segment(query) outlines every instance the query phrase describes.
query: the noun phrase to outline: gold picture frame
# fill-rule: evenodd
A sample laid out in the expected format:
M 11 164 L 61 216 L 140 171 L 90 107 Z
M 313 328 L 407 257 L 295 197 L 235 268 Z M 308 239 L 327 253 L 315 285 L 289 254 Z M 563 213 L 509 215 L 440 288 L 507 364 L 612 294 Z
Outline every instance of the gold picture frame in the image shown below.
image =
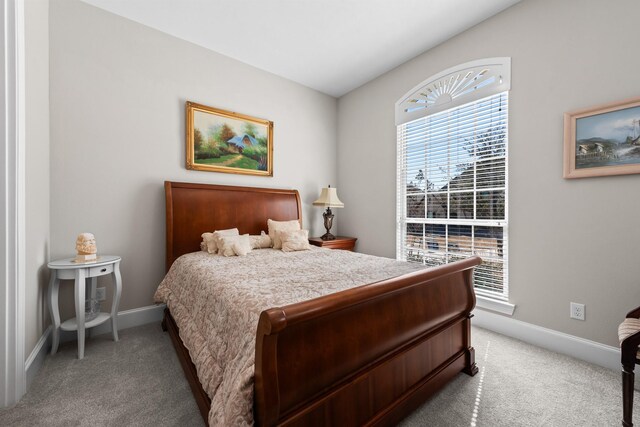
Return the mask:
M 640 173 L 640 98 L 634 98 L 571 112 L 564 114 L 564 159 L 563 178 L 576 178 L 632 174 Z
M 273 176 L 273 122 L 229 111 L 219 109 L 187 101 L 186 106 L 186 169 L 193 170 L 265 176 Z

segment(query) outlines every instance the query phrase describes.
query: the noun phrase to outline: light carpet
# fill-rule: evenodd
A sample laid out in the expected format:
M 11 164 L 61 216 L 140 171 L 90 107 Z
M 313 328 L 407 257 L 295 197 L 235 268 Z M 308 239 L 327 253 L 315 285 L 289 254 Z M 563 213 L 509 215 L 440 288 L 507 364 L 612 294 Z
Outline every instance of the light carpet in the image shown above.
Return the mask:
M 479 371 L 473 378 L 461 373 L 444 388 L 404 421 L 402 426 L 486 426 L 490 427 L 515 426 L 585 426 L 601 427 L 622 425 L 621 373 L 613 371 L 482 329 L 473 327 L 472 339 Z M 635 392 L 634 406 L 639 414 L 635 418 L 640 425 L 640 392 Z
M 203 423 L 167 333 L 163 333 L 158 323 L 120 331 L 120 342 L 114 343 L 107 334 L 87 339 L 84 360 L 77 360 L 75 342 L 63 344 L 58 354 L 48 357 L 27 394 L 14 408 L 0 410 L 0 426 L 202 426 Z M 474 326 L 472 334 L 479 372 L 474 378 L 461 374 L 404 421 L 403 426 L 607 426 L 620 426 L 622 412 L 620 374 L 606 369 L 520 342 Z M 633 405 L 640 411 L 639 392 Z
M 34 380 L 28 392 L 15 407 L 0 412 L 0 426 L 198 426 L 204 424 L 167 333 L 163 332 L 159 323 L 119 331 L 119 342 L 112 342 L 110 333 L 88 338 L 85 343 L 85 357 L 81 360 L 77 360 L 77 345 L 75 341 L 62 344 L 57 354 L 47 356 L 42 368 Z

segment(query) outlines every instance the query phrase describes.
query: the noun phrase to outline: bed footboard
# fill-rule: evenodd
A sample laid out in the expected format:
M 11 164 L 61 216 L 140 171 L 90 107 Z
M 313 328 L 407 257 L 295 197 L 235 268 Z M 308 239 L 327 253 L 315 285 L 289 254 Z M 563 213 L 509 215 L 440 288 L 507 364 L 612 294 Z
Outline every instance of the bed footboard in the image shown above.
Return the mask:
M 398 422 L 461 371 L 474 375 L 477 371 L 470 341 L 470 320 L 475 301 L 472 276 L 474 267 L 481 263 L 479 256 L 465 260 L 329 295 L 320 298 L 262 312 L 257 329 L 255 379 L 255 418 L 257 425 L 389 425 Z

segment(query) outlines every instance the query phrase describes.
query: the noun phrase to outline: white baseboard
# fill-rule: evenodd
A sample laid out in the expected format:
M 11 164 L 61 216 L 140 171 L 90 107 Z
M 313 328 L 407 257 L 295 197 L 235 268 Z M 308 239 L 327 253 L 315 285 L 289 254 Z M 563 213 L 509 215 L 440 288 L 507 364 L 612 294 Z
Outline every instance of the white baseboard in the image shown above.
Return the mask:
M 517 320 L 481 309 L 476 308 L 473 312 L 474 316 L 472 324 L 525 342 L 543 348 L 573 357 L 617 372 L 621 371 L 620 349 L 564 333 Z M 636 371 L 634 388 L 640 391 L 640 374 Z
M 161 304 L 142 307 L 118 312 L 118 330 L 121 330 L 146 324 L 161 321 L 163 317 L 163 312 L 166 305 Z M 108 321 L 87 331 L 88 336 L 95 336 L 103 334 L 111 333 L 111 323 Z M 77 340 L 77 333 L 74 331 L 61 331 L 60 336 L 60 343 Z
M 39 371 L 51 347 L 51 340 L 52 326 L 48 326 L 31 353 L 25 362 L 26 386 L 26 390 L 28 391 L 36 375 Z
M 620 352 L 618 348 L 606 345 L 521 321 L 480 309 L 475 309 L 472 323 L 477 326 L 553 351 L 583 360 L 616 371 L 620 371 Z M 118 329 L 120 330 L 155 322 L 161 322 L 165 305 L 161 304 L 122 311 L 118 313 Z M 49 326 L 39 340 L 34 349 L 25 363 L 27 383 L 27 390 L 42 365 L 51 345 L 52 326 Z M 111 323 L 107 322 L 91 329 L 91 336 L 103 334 L 111 332 Z M 75 332 L 61 331 L 61 342 L 72 341 L 77 337 Z M 640 375 L 636 375 L 636 389 L 640 381 Z
M 480 309 L 475 309 L 472 324 L 537 346 L 573 357 L 610 369 L 618 371 L 621 369 L 620 358 L 620 352 L 618 348 L 602 344 L 589 340 L 524 322 Z
M 118 330 L 120 330 L 155 322 L 159 322 L 163 319 L 164 304 L 161 304 L 122 311 L 118 313 Z M 52 333 L 53 327 L 49 326 L 40 338 L 35 347 L 25 362 L 26 381 L 27 391 L 39 371 L 51 347 Z M 95 327 L 90 330 L 92 336 L 108 333 L 111 333 L 111 322 L 106 322 L 101 325 Z M 77 336 L 76 332 L 70 331 L 61 331 L 60 337 L 60 341 L 64 342 L 76 340 Z

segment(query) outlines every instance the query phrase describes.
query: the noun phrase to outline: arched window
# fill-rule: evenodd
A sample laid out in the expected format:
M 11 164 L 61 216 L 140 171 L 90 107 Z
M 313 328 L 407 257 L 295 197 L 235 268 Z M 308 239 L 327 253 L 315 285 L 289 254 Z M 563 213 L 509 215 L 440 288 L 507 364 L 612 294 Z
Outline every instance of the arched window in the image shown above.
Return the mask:
M 510 87 L 510 58 L 490 58 L 462 64 L 431 77 L 412 89 L 396 103 L 397 149 L 397 259 L 429 265 L 440 265 L 474 255 L 482 257 L 484 263 L 476 269 L 474 277 L 477 294 L 488 298 L 506 301 L 508 297 L 507 263 L 508 243 L 507 145 L 508 137 L 508 91 Z

